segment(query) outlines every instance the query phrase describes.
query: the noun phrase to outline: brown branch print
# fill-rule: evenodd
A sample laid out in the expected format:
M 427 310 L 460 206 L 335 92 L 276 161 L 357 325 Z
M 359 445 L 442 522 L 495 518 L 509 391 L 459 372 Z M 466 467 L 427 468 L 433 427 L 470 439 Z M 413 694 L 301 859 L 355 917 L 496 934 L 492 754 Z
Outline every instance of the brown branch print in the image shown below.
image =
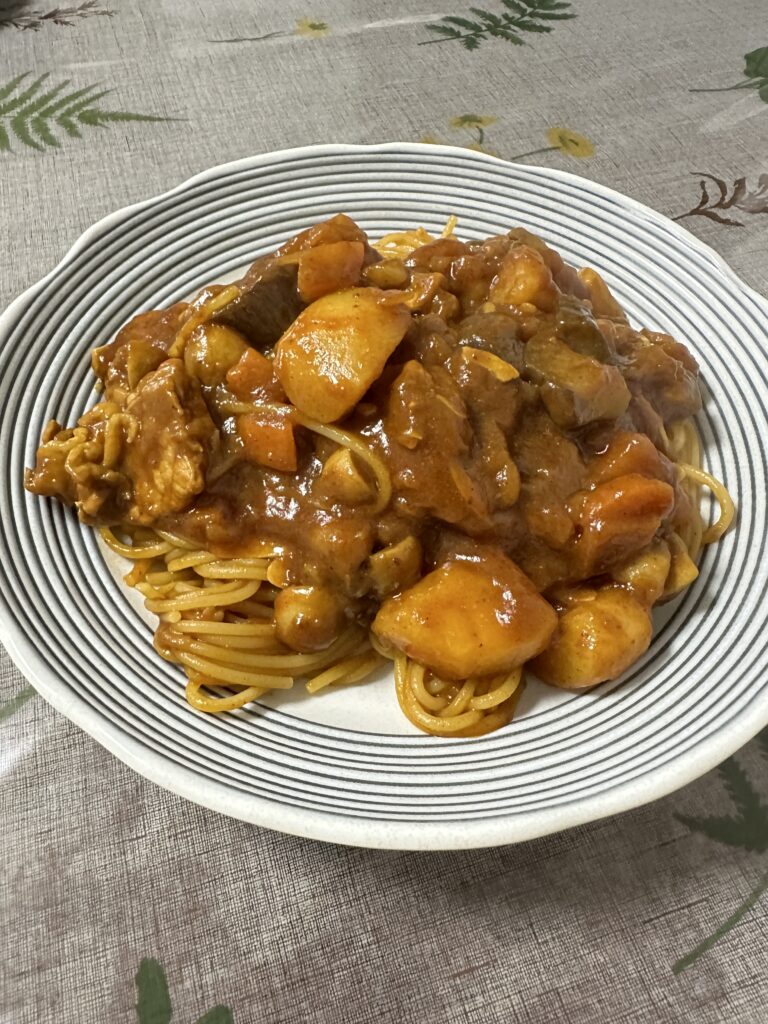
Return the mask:
M 705 172 L 691 172 L 699 178 L 700 196 L 698 204 L 688 211 L 673 218 L 678 221 L 691 216 L 702 216 L 725 226 L 744 226 L 744 221 L 737 218 L 742 214 L 752 215 L 768 212 L 768 174 L 762 174 L 758 177 L 756 186 L 750 189 L 744 177 L 736 179 L 730 187 L 723 180 Z

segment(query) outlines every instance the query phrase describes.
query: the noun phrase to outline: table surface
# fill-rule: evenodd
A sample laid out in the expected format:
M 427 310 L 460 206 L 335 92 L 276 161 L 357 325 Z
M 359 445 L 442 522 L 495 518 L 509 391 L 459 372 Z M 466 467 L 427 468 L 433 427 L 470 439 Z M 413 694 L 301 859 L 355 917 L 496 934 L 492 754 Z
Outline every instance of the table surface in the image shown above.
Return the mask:
M 307 1022 L 661 1022 L 765 1022 L 768 915 L 768 731 L 700 781 L 649 807 L 520 846 L 473 852 L 409 854 L 339 848 L 259 830 L 184 802 L 138 777 L 43 702 L 0 650 L 0 809 L 4 825 L 0 927 L 3 943 L 0 1019 L 14 1024 L 114 1022 L 236 1024 Z M 568 170 L 602 182 L 674 218 L 720 252 L 745 282 L 768 291 L 768 31 L 763 0 L 645 0 L 476 0 L 474 14 L 467 0 L 281 0 L 77 0 L 0 1 L 0 307 L 49 270 L 85 228 L 108 212 L 153 195 L 214 164 L 259 152 L 319 142 L 440 141 Z

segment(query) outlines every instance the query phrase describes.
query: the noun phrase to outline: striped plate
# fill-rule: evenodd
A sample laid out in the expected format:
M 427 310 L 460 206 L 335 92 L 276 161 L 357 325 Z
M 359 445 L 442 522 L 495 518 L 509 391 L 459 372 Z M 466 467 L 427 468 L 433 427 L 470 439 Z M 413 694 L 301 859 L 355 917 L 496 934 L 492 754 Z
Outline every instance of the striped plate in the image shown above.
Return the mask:
M 730 754 L 768 722 L 765 445 L 768 429 L 765 335 L 767 304 L 738 280 L 716 255 L 671 221 L 614 192 L 563 172 L 511 164 L 477 153 L 444 147 L 395 144 L 376 147 L 322 146 L 260 156 L 210 170 L 165 195 L 114 214 L 88 231 L 54 271 L 15 302 L 0 321 L 0 635 L 19 668 L 51 703 L 129 765 L 154 781 L 210 808 L 275 829 L 339 843 L 413 849 L 480 847 L 531 838 L 639 805 L 693 780 Z M 571 263 L 598 268 L 637 323 L 671 332 L 690 346 L 702 364 L 707 406 L 699 421 L 709 470 L 727 482 L 740 507 L 738 528 L 704 554 L 699 581 L 659 620 L 652 650 L 620 681 L 582 696 L 529 686 L 520 717 L 508 728 L 479 739 L 439 740 L 414 733 L 398 711 L 391 678 L 313 698 L 297 694 L 216 718 L 194 713 L 184 703 L 182 674 L 153 653 L 150 628 L 91 532 L 58 504 L 26 495 L 21 480 L 48 418 L 71 424 L 94 400 L 88 354 L 138 311 L 176 301 L 206 282 L 225 279 L 288 236 L 340 210 L 357 219 L 373 236 L 419 224 L 439 233 L 450 213 L 459 216 L 459 236 L 477 239 L 521 224 L 546 237 Z

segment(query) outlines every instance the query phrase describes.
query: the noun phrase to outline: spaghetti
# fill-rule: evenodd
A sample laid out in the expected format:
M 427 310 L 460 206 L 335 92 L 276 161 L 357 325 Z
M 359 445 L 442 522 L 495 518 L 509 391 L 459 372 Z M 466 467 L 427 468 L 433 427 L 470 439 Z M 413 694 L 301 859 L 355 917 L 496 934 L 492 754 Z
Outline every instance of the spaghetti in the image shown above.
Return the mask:
M 204 713 L 228 712 L 304 679 L 308 694 L 363 681 L 393 661 L 396 697 L 407 720 L 425 733 L 447 737 L 481 736 L 510 722 L 524 689 L 526 661 L 555 685 L 584 686 L 617 676 L 650 638 L 649 608 L 691 583 L 702 546 L 719 540 L 734 521 L 735 507 L 726 487 L 703 469 L 694 418 L 699 392 L 691 371 L 673 369 L 678 414 L 660 427 L 664 451 L 649 448 L 643 431 L 606 426 L 607 409 L 627 409 L 619 368 L 641 344 L 595 272 L 580 281 L 544 243 L 522 231 L 479 243 L 458 242 L 452 217 L 439 240 L 421 229 L 385 235 L 372 250 L 353 222 L 337 218 L 298 237 L 235 285 L 204 290 L 193 304 L 141 316 L 95 357 L 104 398 L 71 429 L 49 424 L 26 486 L 74 504 L 114 553 L 134 563 L 125 577 L 158 620 L 154 646 L 162 657 L 184 668 L 188 704 Z M 622 360 L 584 356 L 581 347 L 592 313 L 621 325 Z M 547 363 L 581 330 L 568 358 L 578 363 L 575 383 L 564 382 Z M 276 332 L 273 350 L 247 343 L 256 317 L 258 338 L 283 307 L 292 313 Z M 599 655 L 587 673 L 572 642 L 571 616 Z M 625 649 L 611 653 L 615 637 L 599 632 L 615 604 L 627 635 Z M 612 387 L 586 415 L 576 389 L 591 373 L 592 389 Z M 355 318 L 367 284 L 364 257 L 376 271 L 362 329 Z M 706 526 L 699 507 L 703 487 L 720 507 L 716 521 Z M 640 393 L 652 407 L 663 381 L 657 366 Z M 295 313 L 296 292 L 326 296 L 305 305 L 311 331 Z M 666 483 L 663 455 L 676 465 L 674 485 Z M 680 405 L 680 378 L 689 383 L 688 405 Z M 324 415 L 330 397 L 345 414 Z M 605 477 L 606 450 L 618 467 Z M 591 450 L 588 427 L 598 428 Z

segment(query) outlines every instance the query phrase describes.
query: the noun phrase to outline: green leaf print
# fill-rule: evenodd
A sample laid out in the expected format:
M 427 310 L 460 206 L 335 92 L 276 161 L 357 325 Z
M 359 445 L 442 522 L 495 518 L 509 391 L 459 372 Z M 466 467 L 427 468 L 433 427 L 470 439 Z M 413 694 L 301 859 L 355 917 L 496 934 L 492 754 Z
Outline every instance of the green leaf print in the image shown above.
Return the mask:
M 464 48 L 470 51 L 478 49 L 482 42 L 490 38 L 497 38 L 517 46 L 525 45 L 524 34 L 546 34 L 554 30 L 550 22 L 575 18 L 577 14 L 570 12 L 571 3 L 564 0 L 501 0 L 503 10 L 498 13 L 475 7 L 469 7 L 468 11 L 473 17 L 461 15 L 447 15 L 438 22 L 429 24 L 425 27 L 439 38 L 420 41 L 419 46 L 458 40 Z
M 747 77 L 742 81 L 729 86 L 712 88 L 697 88 L 689 90 L 693 92 L 717 92 L 750 89 L 757 90 L 759 96 L 762 101 L 768 103 L 768 45 L 751 51 L 744 56 L 744 73 Z
M 136 975 L 137 1001 L 136 1007 L 138 1024 L 170 1024 L 172 1013 L 170 999 L 165 972 L 157 960 L 153 959 L 143 959 L 140 964 Z
M 84 0 L 79 5 L 67 7 L 57 7 L 46 11 L 34 10 L 23 13 L 12 13 L 12 17 L 6 18 L 5 24 L 23 31 L 38 31 L 46 25 L 52 25 L 62 27 L 72 27 L 76 21 L 91 17 L 112 17 L 115 13 L 102 7 L 100 0 Z
M 35 694 L 35 690 L 31 686 L 27 685 L 15 696 L 0 706 L 0 723 L 9 718 L 14 714 Z
M 754 788 L 742 766 L 734 758 L 730 758 L 717 768 L 734 808 L 734 814 L 699 818 L 682 815 L 675 816 L 691 830 L 724 844 L 738 847 L 750 852 L 764 853 L 768 848 L 768 808 Z M 710 949 L 740 921 L 759 901 L 768 888 L 768 872 L 766 872 L 728 918 L 705 939 L 673 965 L 673 973 L 678 974 L 693 964 Z M 764 730 L 756 739 L 764 754 L 768 754 L 768 730 Z
M 100 90 L 94 85 L 69 91 L 70 80 L 65 80 L 52 87 L 48 88 L 49 72 L 30 81 L 30 72 L 18 76 L 0 89 L 0 152 L 11 152 L 15 143 L 40 152 L 50 148 L 60 148 L 66 138 L 82 138 L 81 128 L 103 127 L 114 122 L 163 122 L 177 119 L 136 113 L 103 109 L 99 104 L 112 90 Z
M 141 961 L 135 978 L 137 990 L 137 1001 L 136 1008 L 138 1024 L 170 1024 L 173 1013 L 165 971 L 155 958 L 146 958 Z M 231 1009 L 220 1004 L 210 1010 L 197 1020 L 196 1024 L 234 1024 L 234 1018 Z
M 195 1024 L 234 1024 L 234 1019 L 231 1011 L 228 1007 L 222 1006 L 217 1006 L 210 1011 L 198 1020 Z
M 768 46 L 756 49 L 745 55 L 745 73 L 748 78 L 768 78 Z

